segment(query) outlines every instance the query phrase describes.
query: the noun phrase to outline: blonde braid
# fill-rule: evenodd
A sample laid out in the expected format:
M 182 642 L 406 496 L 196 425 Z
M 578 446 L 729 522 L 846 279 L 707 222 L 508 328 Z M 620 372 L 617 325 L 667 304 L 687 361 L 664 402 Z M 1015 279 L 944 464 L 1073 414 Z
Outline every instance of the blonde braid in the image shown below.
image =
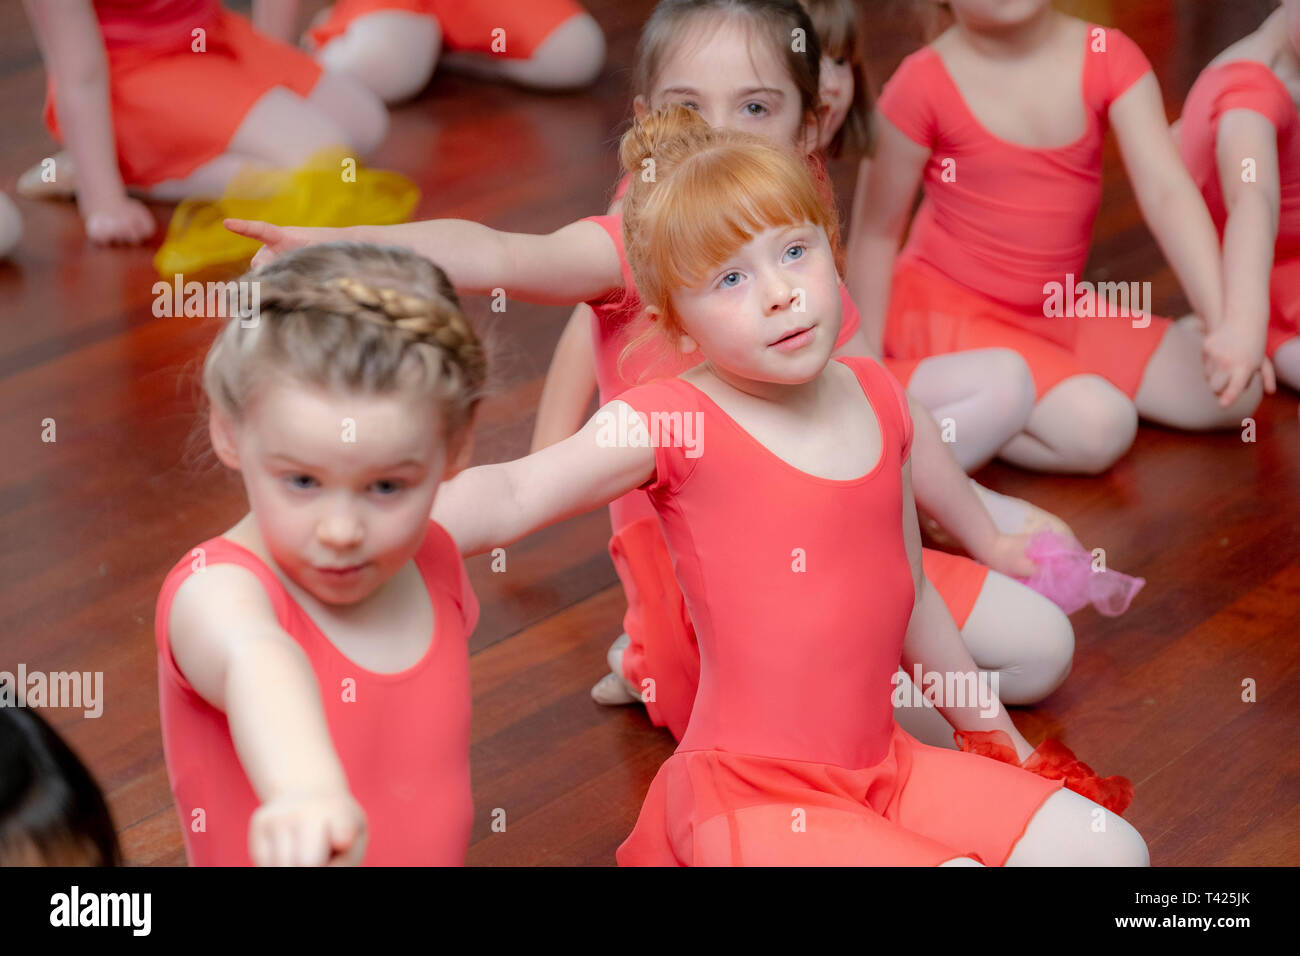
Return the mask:
M 361 308 L 357 315 L 372 321 L 386 322 L 418 339 L 432 340 L 449 356 L 470 387 L 476 390 L 481 388 L 486 374 L 486 364 L 484 351 L 474 331 L 459 309 L 442 297 L 430 298 L 405 293 L 394 289 L 369 285 L 349 276 L 331 280 L 330 284 L 337 287 Z

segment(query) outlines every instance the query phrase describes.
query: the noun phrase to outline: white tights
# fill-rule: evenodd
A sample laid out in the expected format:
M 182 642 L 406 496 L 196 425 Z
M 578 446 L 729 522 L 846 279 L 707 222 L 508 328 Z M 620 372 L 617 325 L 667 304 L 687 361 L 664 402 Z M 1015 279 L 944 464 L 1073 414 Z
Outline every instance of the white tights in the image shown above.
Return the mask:
M 406 99 L 422 91 L 440 62 L 451 69 L 540 89 L 567 89 L 585 86 L 595 78 L 604 64 L 605 40 L 599 25 L 587 13 L 576 14 L 555 29 L 529 59 L 509 59 L 499 56 L 461 51 L 442 52 L 442 29 L 435 18 L 402 11 L 380 11 L 361 16 L 349 24 L 345 32 L 325 45 L 316 56 L 327 68 L 351 76 L 389 104 Z
M 1073 791 L 1061 789 L 1047 798 L 1030 820 L 1024 833 L 1014 846 L 1004 865 L 1012 866 L 1150 866 L 1148 848 L 1138 831 L 1124 819 Z M 941 866 L 982 866 L 976 861 L 966 856 L 944 862 Z
M 369 155 L 387 134 L 388 118 L 385 106 L 366 89 L 348 78 L 325 72 L 305 99 L 280 85 L 269 90 L 249 110 L 229 144 L 228 151 L 206 163 L 184 178 L 165 181 L 147 190 L 149 197 L 173 202 L 190 197 L 219 197 L 239 169 L 249 165 L 291 169 L 304 163 L 315 151 L 338 144 L 357 152 L 359 158 Z
M 1262 397 L 1262 386 L 1257 376 L 1228 408 L 1220 408 L 1202 373 L 1201 348 L 1203 337 L 1191 316 L 1172 324 L 1146 367 L 1136 398 L 1132 400 L 1101 376 L 1086 374 L 1069 377 L 1047 392 L 1034 407 L 1026 429 L 1001 448 L 999 456 L 1016 465 L 1037 471 L 1096 474 L 1106 470 L 1130 449 L 1136 433 L 1139 417 L 1168 427 L 1191 431 L 1240 428 L 1242 419 L 1252 413 Z M 1300 382 L 1300 352 L 1293 367 Z
M 960 634 L 979 669 L 997 674 L 998 696 L 1005 705 L 1027 705 L 1040 701 L 1062 684 L 1071 669 L 1074 646 L 1074 633 L 1068 617 L 1053 602 L 1015 580 L 991 570 Z M 894 712 L 899 726 L 927 745 L 956 749 L 952 728 L 939 711 L 927 702 L 922 706 L 897 706 Z M 917 699 L 909 678 L 900 693 L 905 702 Z
M 1028 366 L 1019 354 L 1009 349 L 980 349 L 932 356 L 919 362 L 907 386 L 907 391 L 931 413 L 961 467 L 969 473 L 988 463 L 1009 440 L 1024 430 L 1034 407 L 1034 383 Z

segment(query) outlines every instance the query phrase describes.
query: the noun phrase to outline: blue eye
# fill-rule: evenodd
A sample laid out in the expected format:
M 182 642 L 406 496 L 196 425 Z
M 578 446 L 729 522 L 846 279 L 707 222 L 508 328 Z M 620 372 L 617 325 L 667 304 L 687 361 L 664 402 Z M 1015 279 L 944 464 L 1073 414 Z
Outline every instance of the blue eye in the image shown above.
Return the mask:
M 382 496 L 391 496 L 401 490 L 405 486 L 401 482 L 389 480 L 382 480 L 374 483 L 373 487 L 376 489 L 386 489 L 379 492 Z
M 787 250 L 786 254 L 787 258 L 792 256 L 795 259 L 800 259 L 807 250 L 805 245 L 799 244 L 793 246 Z
M 311 476 L 304 474 L 287 475 L 285 479 L 294 490 L 308 490 L 316 485 L 316 480 Z
M 739 273 L 734 271 L 725 274 L 722 278 L 721 285 L 728 288 L 736 286 L 735 282 L 728 281 L 734 277 L 739 281 Z
M 678 105 L 684 106 L 687 108 L 697 111 L 700 110 L 698 106 L 695 102 L 691 101 L 681 101 Z

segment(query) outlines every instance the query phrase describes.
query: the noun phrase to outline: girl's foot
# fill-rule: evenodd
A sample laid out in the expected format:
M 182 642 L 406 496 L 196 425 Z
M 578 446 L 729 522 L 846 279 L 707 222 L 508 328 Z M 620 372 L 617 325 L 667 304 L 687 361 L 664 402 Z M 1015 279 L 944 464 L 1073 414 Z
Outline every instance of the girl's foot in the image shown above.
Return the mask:
M 607 653 L 607 662 L 612 670 L 592 687 L 591 694 L 594 700 L 602 705 L 611 706 L 621 705 L 640 701 L 640 695 L 635 687 L 623 677 L 622 664 L 624 652 L 630 642 L 629 636 L 625 633 L 614 641 Z
M 53 156 L 55 181 L 47 181 L 42 177 L 45 169 L 44 161 L 38 163 L 26 171 L 19 177 L 16 188 L 17 193 L 25 198 L 36 199 L 76 199 L 76 177 L 70 153 L 64 151 Z

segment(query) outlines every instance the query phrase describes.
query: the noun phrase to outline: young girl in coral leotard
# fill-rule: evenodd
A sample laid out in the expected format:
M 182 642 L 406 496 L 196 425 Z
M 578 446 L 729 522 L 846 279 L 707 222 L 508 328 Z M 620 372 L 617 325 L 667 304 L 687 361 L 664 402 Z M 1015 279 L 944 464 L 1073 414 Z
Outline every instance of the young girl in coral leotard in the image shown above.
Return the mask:
M 816 142 L 825 149 L 862 149 L 868 103 L 852 76 L 862 74 L 856 10 L 849 4 L 810 4 L 811 23 L 795 5 L 695 2 L 662 2 L 645 27 L 633 73 L 637 112 L 667 102 L 688 102 L 716 126 L 746 128 L 807 153 L 818 98 L 825 97 L 829 118 L 820 124 Z M 698 652 L 662 542 L 659 525 L 640 493 L 612 506 L 612 555 L 630 602 L 624 632 L 609 653 L 611 672 L 592 691 L 602 703 L 644 702 L 653 720 L 680 736 L 686 725 L 698 677 Z M 1041 698 L 1063 678 L 1073 641 L 1067 618 L 1009 578 L 949 554 L 926 550 L 927 572 L 945 598 L 976 659 L 1000 668 L 1008 700 L 1025 704 Z M 652 372 L 664 375 L 687 367 L 694 358 L 665 360 L 648 345 L 627 351 L 642 326 L 635 300 L 619 296 L 579 308 L 559 344 L 539 409 L 534 449 L 574 433 L 598 380 L 603 402 Z M 889 366 L 893 373 L 949 384 L 936 416 L 960 419 L 959 434 L 978 421 L 988 438 L 972 437 L 962 446 L 967 456 L 989 453 L 1023 426 L 1027 405 L 1015 412 L 1018 374 L 1029 375 L 1021 359 L 1005 349 L 980 355 L 949 356 Z M 945 495 L 970 516 L 983 518 L 978 502 L 949 482 L 938 494 L 927 481 L 935 473 L 956 477 L 931 425 L 925 422 L 918 443 L 925 473 L 917 483 L 923 508 Z M 763 87 L 771 78 L 755 73 L 754 61 L 779 64 L 784 97 L 799 96 L 808 105 L 802 125 L 789 105 L 743 94 L 744 90 Z M 930 712 L 901 714 L 911 730 L 936 743 L 947 736 L 945 725 Z M 784 38 L 797 30 L 834 44 L 819 57 L 790 54 Z M 993 365 L 999 384 L 980 395 L 965 387 Z M 618 214 L 598 218 L 622 252 Z M 1009 530 L 1019 530 L 1025 507 L 1007 499 Z M 582 367 L 567 372 L 570 355 L 585 354 L 586 386 Z M 819 84 L 802 59 L 833 80 Z M 976 486 L 996 508 L 1005 500 Z M 839 75 L 841 59 L 854 63 L 848 76 Z M 813 168 L 824 178 L 819 154 L 812 153 Z M 1007 618 L 1019 620 L 1015 636 L 1007 632 Z M 976 555 L 987 555 L 973 538 L 966 537 Z M 574 322 L 581 322 L 580 341 L 573 340 Z M 846 355 L 862 343 L 848 342 Z
M 650 347 L 626 349 L 649 324 L 639 313 L 634 281 L 623 255 L 621 221 L 618 215 L 591 217 L 544 237 L 501 233 L 459 220 L 343 230 L 285 229 L 235 222 L 232 227 L 269 243 L 259 258 L 307 242 L 346 237 L 411 246 L 443 264 L 458 289 L 468 292 L 500 288 L 523 299 L 544 302 L 588 301 L 594 308 L 603 397 L 611 398 L 649 372 L 681 371 L 694 361 Z M 673 87 L 694 82 L 701 112 L 712 122 L 758 130 L 784 148 L 806 136 L 816 143 L 819 50 L 808 16 L 794 0 L 724 3 L 729 15 L 719 14 L 718 3 L 674 0 L 660 5 L 646 29 L 640 64 L 662 63 L 634 85 L 651 89 L 655 104 L 693 99 Z M 927 415 L 921 411 L 917 439 L 917 499 L 982 563 L 927 549 L 926 569 L 981 665 L 997 672 L 1004 701 L 1031 704 L 1052 691 L 1067 675 L 1073 653 L 1073 632 L 1067 617 L 1052 603 L 1011 578 L 1032 573 L 1022 535 L 1000 534 Z M 593 690 L 602 702 L 644 701 L 652 720 L 680 736 L 689 718 L 700 670 L 693 629 L 651 504 L 636 490 L 611 505 L 611 554 L 628 598 L 627 639 L 616 642 L 609 656 L 613 674 Z M 913 708 L 902 717 L 931 743 L 952 745 L 951 730 L 928 709 Z M 846 297 L 837 348 L 853 355 L 856 311 Z M 785 39 L 796 26 L 808 35 L 809 51 L 796 54 Z M 1034 749 L 1017 733 L 1014 745 L 1022 758 Z M 692 32 L 703 39 L 687 44 L 667 42 Z M 753 88 L 772 92 L 742 94 Z
M 23 175 L 18 189 L 26 195 L 76 196 L 89 238 L 99 242 L 139 243 L 154 233 L 154 220 L 144 205 L 126 193 L 167 200 L 220 195 L 233 176 L 246 164 L 294 168 L 322 148 L 341 144 L 365 156 L 384 138 L 388 116 L 381 101 L 349 78 L 323 72 L 308 54 L 266 37 L 215 0 L 75 0 L 57 5 L 28 0 L 28 11 L 41 48 L 49 78 L 45 116 L 47 127 L 68 150 Z
M 622 143 L 624 169 L 656 163 L 653 183 L 634 175 L 624 205 L 624 230 L 637 288 L 657 328 L 677 348 L 705 359 L 681 376 L 631 388 L 609 403 L 576 435 L 519 461 L 473 469 L 446 485 L 433 513 L 467 553 L 487 550 L 639 487 L 647 490 L 663 525 L 701 646 L 700 690 L 682 744 L 655 777 L 635 830 L 617 853 L 622 864 L 1146 864 L 1146 845 L 1131 826 L 1090 801 L 1017 767 L 920 744 L 894 723 L 889 688 L 900 661 L 952 674 L 973 672 L 975 666 L 923 572 L 910 480 L 911 419 L 901 386 L 871 358 L 831 359 L 842 311 L 835 265 L 835 218 L 801 160 L 755 136 L 711 128 L 685 109 L 672 108 L 636 125 Z M 941 711 L 961 731 L 1010 724 L 1003 710 L 989 718 L 947 700 Z
M 369 865 L 462 864 L 470 832 L 468 639 L 479 608 L 453 540 L 428 515 L 441 481 L 466 462 L 471 419 L 484 379 L 484 354 L 441 270 L 404 250 L 340 243 L 300 251 L 244 278 L 259 283 L 260 315 L 230 319 L 210 350 L 204 372 L 213 446 L 223 463 L 241 472 L 251 511 L 232 528 L 189 551 L 168 575 L 158 600 L 156 619 L 161 721 L 168 771 L 191 865 L 363 863 Z
M 956 24 L 900 66 L 877 103 L 877 152 L 858 184 L 847 278 L 858 297 L 868 335 L 887 355 L 908 358 L 989 346 L 1011 347 L 1024 355 L 1033 373 L 1038 398 L 1027 428 L 999 450 L 1002 458 L 1036 470 L 1095 472 L 1106 469 L 1132 445 L 1138 417 L 1185 429 L 1237 427 L 1261 397 L 1256 367 L 1241 338 L 1218 334 L 1223 308 L 1219 258 L 1211 220 L 1168 135 L 1158 85 L 1142 52 L 1123 34 L 1059 14 L 1047 0 L 1003 4 L 980 0 L 950 0 Z M 1107 125 L 1114 128 L 1140 207 L 1210 335 L 1199 332 L 1196 318 L 1172 324 L 1113 291 L 1093 297 L 1081 278 L 1100 197 L 1102 138 Z M 925 198 L 900 257 L 897 249 L 917 189 L 924 178 Z
M 1186 97 L 1178 139 L 1184 160 L 1204 196 L 1223 243 L 1224 321 L 1219 335 L 1247 340 L 1251 364 L 1263 364 L 1267 372 L 1269 358 L 1279 378 L 1292 388 L 1300 389 L 1300 113 L 1300 0 L 1287 0 L 1254 32 L 1222 52 L 1204 70 Z

